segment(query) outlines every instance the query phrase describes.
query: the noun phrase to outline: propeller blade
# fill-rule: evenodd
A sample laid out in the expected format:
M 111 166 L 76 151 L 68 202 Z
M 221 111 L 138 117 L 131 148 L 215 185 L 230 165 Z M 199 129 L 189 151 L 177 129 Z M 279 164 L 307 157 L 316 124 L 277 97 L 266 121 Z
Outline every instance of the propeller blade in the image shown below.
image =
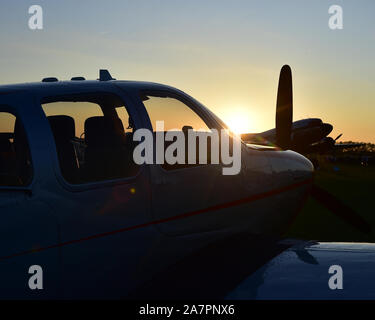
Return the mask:
M 277 99 L 276 108 L 276 143 L 280 148 L 285 149 L 290 148 L 291 144 L 291 138 L 293 111 L 293 103 L 292 80 L 292 74 L 290 66 L 284 65 L 281 70 L 279 79 Z
M 371 233 L 371 225 L 352 209 L 338 199 L 330 193 L 314 184 L 312 188 L 311 194 L 314 198 L 316 200 L 322 204 L 337 216 L 352 226 L 363 232 L 368 234 Z
M 342 133 L 336 137 L 337 138 L 333 140 L 336 141 L 340 138 L 342 137 L 340 136 L 344 135 Z

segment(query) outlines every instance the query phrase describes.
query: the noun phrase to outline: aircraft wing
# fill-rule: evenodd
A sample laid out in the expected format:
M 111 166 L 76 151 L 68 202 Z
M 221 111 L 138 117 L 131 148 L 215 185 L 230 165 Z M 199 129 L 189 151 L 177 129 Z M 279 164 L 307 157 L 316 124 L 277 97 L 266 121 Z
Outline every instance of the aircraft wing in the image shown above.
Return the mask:
M 294 299 L 303 300 L 316 299 L 320 300 L 333 299 L 375 299 L 375 244 L 357 243 L 328 243 L 302 242 L 285 250 L 243 281 L 231 292 L 225 297 L 229 299 Z M 331 266 L 339 266 L 342 271 L 343 289 L 330 289 L 329 284 L 330 278 L 339 271 L 333 267 L 334 271 L 329 272 Z

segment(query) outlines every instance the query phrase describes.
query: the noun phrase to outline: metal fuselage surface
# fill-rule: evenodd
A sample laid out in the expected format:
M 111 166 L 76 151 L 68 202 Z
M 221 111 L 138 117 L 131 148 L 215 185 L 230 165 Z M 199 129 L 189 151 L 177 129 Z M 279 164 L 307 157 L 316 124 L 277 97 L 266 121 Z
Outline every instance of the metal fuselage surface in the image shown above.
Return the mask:
M 5 106 L 23 122 L 30 148 L 33 168 L 32 182 L 26 187 L 0 187 L 0 272 L 3 278 L 0 288 L 0 299 L 25 298 L 30 299 L 53 298 L 126 298 L 143 283 L 151 279 L 154 275 L 203 247 L 229 236 L 241 233 L 279 235 L 286 229 L 303 203 L 310 187 L 313 169 L 311 163 L 304 157 L 291 151 L 264 150 L 241 143 L 241 170 L 238 175 L 226 176 L 222 174 L 221 166 L 200 166 L 173 171 L 166 171 L 158 165 L 142 165 L 135 177 L 74 185 L 66 182 L 60 171 L 54 139 L 47 119 L 41 106 L 41 101 L 47 97 L 78 94 L 109 93 L 119 96 L 128 107 L 136 128 L 152 129 L 147 112 L 139 97 L 140 90 L 158 90 L 172 93 L 190 101 L 200 113 L 221 128 L 213 114 L 198 102 L 179 90 L 166 86 L 152 83 L 119 81 L 70 81 L 62 82 L 0 86 L 0 106 Z M 28 270 L 31 265 L 40 265 L 43 270 L 43 290 L 30 290 L 28 283 L 30 276 Z

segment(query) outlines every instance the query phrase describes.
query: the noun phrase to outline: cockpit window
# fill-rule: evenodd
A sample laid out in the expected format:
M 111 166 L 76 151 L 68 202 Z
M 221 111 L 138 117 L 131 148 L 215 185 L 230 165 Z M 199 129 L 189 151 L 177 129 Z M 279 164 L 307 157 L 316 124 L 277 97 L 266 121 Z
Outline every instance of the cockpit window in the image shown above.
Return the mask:
M 198 147 L 197 141 L 195 141 L 195 164 L 189 164 L 188 161 L 189 156 L 188 139 L 188 132 L 191 130 L 200 133 L 202 137 L 206 137 L 207 145 L 207 163 L 210 163 L 211 159 L 211 136 L 210 138 L 211 129 L 205 120 L 196 112 L 192 108 L 189 104 L 178 97 L 172 94 L 161 92 L 141 92 L 141 99 L 150 119 L 154 134 L 162 131 L 165 135 L 167 131 L 178 132 L 182 132 L 184 134 L 185 144 L 185 159 L 184 163 L 178 163 L 170 164 L 166 162 L 160 166 L 166 170 L 174 170 L 192 167 L 200 166 L 203 164 L 199 164 L 199 156 L 200 150 Z M 164 151 L 177 140 L 175 139 L 172 141 L 165 141 Z
M 46 99 L 41 103 L 50 125 L 53 134 L 62 175 L 70 184 L 79 184 L 124 178 L 135 175 L 139 167 L 133 162 L 133 152 L 134 146 L 132 137 L 133 129 L 128 126 L 130 117 L 122 101 L 117 96 L 110 94 L 93 94 L 87 95 L 58 97 Z
M 160 131 L 156 127 L 156 121 L 163 121 L 163 131 L 174 130 L 182 131 L 184 127 L 188 127 L 198 131 L 210 131 L 207 125 L 198 114 L 194 112 L 191 108 L 181 101 L 172 97 L 162 97 L 147 95 L 142 99 L 148 113 L 154 131 Z
M 12 114 L 8 112 L 2 112 L 0 107 L 0 186 L 25 186 L 29 184 L 32 178 L 32 165 L 29 147 L 24 127 L 20 120 Z

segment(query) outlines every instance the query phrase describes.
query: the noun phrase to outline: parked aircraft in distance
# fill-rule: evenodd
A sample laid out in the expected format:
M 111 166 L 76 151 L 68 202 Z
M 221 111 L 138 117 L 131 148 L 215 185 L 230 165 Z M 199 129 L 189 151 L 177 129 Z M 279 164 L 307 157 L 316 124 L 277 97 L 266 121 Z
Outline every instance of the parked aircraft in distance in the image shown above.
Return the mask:
M 290 121 L 291 125 L 290 129 L 288 127 L 288 133 L 290 131 L 290 140 L 288 146 L 283 146 L 291 150 L 304 154 L 317 153 L 325 153 L 337 149 L 358 147 L 364 144 L 355 143 L 349 144 L 336 144 L 336 142 L 343 134 L 338 135 L 335 139 L 327 136 L 333 131 L 333 126 L 328 123 L 324 123 L 320 118 L 309 118 L 291 122 L 292 118 L 292 112 L 288 116 L 288 121 Z M 245 133 L 240 136 L 246 142 L 250 144 L 254 144 L 270 146 L 277 146 L 277 130 L 275 128 L 259 133 Z M 292 96 L 292 88 L 290 88 L 289 96 Z M 289 103 L 293 103 L 292 98 Z

